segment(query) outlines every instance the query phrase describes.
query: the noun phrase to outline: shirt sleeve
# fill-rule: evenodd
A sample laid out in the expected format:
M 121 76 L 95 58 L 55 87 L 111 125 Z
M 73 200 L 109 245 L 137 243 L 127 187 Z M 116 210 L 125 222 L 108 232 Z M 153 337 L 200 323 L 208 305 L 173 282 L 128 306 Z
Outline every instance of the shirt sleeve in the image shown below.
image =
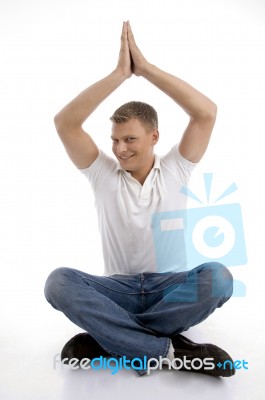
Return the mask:
M 102 150 L 99 150 L 98 156 L 94 162 L 87 168 L 84 169 L 80 169 L 80 171 L 89 181 L 94 192 L 98 192 L 110 174 L 117 170 L 117 164 L 114 159 L 105 154 Z
M 186 159 L 180 154 L 179 150 L 179 146 L 177 143 L 176 145 L 172 147 L 172 148 L 161 160 L 163 164 L 176 178 L 179 181 L 184 185 L 187 185 L 189 181 L 191 174 L 196 166 L 198 165 L 198 163 L 194 163 Z

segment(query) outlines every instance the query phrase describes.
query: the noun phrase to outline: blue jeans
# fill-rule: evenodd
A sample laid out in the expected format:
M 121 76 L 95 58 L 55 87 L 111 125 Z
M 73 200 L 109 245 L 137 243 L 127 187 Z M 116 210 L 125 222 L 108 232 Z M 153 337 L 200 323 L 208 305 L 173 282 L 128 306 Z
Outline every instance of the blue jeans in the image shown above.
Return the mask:
M 66 268 L 55 269 L 49 276 L 45 285 L 45 295 L 49 303 L 56 309 L 63 312 L 72 322 L 87 332 L 113 357 L 126 356 L 127 359 L 140 358 L 154 358 L 165 357 L 168 352 L 171 337 L 184 331 L 206 319 L 217 307 L 221 307 L 232 295 L 233 287 L 233 278 L 228 269 L 218 262 L 210 262 L 197 267 L 189 271 L 177 273 L 146 273 L 126 275 L 117 274 L 108 277 L 91 275 L 74 269 Z

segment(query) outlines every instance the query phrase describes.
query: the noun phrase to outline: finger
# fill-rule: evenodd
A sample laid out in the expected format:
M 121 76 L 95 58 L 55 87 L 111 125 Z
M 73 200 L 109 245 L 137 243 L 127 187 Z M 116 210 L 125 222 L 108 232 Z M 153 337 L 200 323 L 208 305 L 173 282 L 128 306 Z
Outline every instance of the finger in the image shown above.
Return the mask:
M 121 37 L 121 45 L 122 47 L 127 46 L 128 42 L 127 35 L 128 28 L 127 26 L 127 22 L 123 22 L 123 25 Z
M 130 23 L 131 22 L 127 21 L 128 33 L 128 38 L 129 44 L 133 44 L 136 45 L 133 33 L 131 27 Z
M 125 24 L 127 23 L 123 22 L 122 30 L 121 35 L 121 40 L 123 40 L 125 32 Z

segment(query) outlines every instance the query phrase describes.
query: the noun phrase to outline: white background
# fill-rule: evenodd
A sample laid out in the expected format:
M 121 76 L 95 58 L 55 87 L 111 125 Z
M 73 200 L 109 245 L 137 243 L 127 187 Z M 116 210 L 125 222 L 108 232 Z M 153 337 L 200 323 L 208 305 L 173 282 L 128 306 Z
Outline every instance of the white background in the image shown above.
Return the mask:
M 189 399 L 199 398 L 260 399 L 265 395 L 262 386 L 262 361 L 265 352 L 263 344 L 264 300 L 263 295 L 264 265 L 263 258 L 264 236 L 264 172 L 265 40 L 265 3 L 261 0 L 100 0 L 96 1 L 82 0 L 0 0 L 0 7 L 0 255 L 1 279 L 0 297 L 1 311 L 0 356 L 0 395 L 2 399 L 64 399 L 96 397 L 123 398 L 159 398 L 159 392 L 165 396 L 184 396 Z M 105 371 L 92 374 L 81 372 L 75 374 L 53 369 L 52 360 L 67 340 L 80 330 L 47 304 L 42 293 L 45 280 L 51 270 L 59 266 L 75 267 L 98 275 L 104 271 L 92 193 L 86 181 L 70 162 L 55 132 L 53 117 L 62 107 L 83 89 L 112 71 L 117 62 L 122 21 L 130 19 L 138 45 L 149 61 L 187 81 L 214 100 L 218 106 L 218 117 L 211 143 L 192 180 L 192 186 L 197 195 L 203 196 L 202 172 L 213 172 L 216 197 L 235 181 L 239 189 L 225 201 L 241 203 L 248 256 L 248 265 L 231 268 L 235 277 L 247 284 L 246 298 L 234 298 L 202 324 L 187 332 L 191 338 L 201 341 L 212 341 L 229 351 L 236 358 L 249 361 L 249 371 L 238 371 L 234 378 L 218 381 L 208 377 L 162 371 L 148 378 L 140 378 L 124 372 L 114 377 Z M 157 147 L 157 154 L 163 154 L 180 138 L 187 122 L 187 116 L 166 96 L 141 78 L 132 77 L 99 107 L 85 126 L 100 148 L 111 154 L 110 127 L 109 117 L 118 106 L 129 100 L 141 100 L 151 103 L 159 112 L 161 140 Z

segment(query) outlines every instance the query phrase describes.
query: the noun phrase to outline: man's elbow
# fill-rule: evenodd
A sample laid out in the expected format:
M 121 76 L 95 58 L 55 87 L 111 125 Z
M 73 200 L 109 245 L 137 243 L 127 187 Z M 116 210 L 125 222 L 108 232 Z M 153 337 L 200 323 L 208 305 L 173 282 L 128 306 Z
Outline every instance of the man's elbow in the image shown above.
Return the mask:
M 67 130 L 67 125 L 68 125 L 66 121 L 61 112 L 59 112 L 59 113 L 55 115 L 54 120 L 54 124 L 57 132 L 59 136 L 63 135 Z
M 59 113 L 55 115 L 54 118 L 54 124 L 57 131 L 57 133 L 61 125 L 61 120 L 60 113 Z
M 217 115 L 217 106 L 214 102 L 210 101 L 208 101 L 207 104 L 206 104 L 199 109 L 197 111 L 192 117 L 193 120 L 199 121 L 203 123 L 207 122 L 208 123 L 213 123 L 214 125 Z
M 213 118 L 216 119 L 217 115 L 217 109 L 218 109 L 216 104 L 213 102 L 212 103 L 212 110 Z
M 198 113 L 194 119 L 198 121 L 199 123 L 214 126 L 216 120 L 217 114 L 217 105 L 214 103 L 212 102 L 209 104 L 199 112 Z
M 206 118 L 214 122 L 215 122 L 217 115 L 217 105 L 213 102 L 211 100 L 211 103 L 205 112 L 205 118 Z

